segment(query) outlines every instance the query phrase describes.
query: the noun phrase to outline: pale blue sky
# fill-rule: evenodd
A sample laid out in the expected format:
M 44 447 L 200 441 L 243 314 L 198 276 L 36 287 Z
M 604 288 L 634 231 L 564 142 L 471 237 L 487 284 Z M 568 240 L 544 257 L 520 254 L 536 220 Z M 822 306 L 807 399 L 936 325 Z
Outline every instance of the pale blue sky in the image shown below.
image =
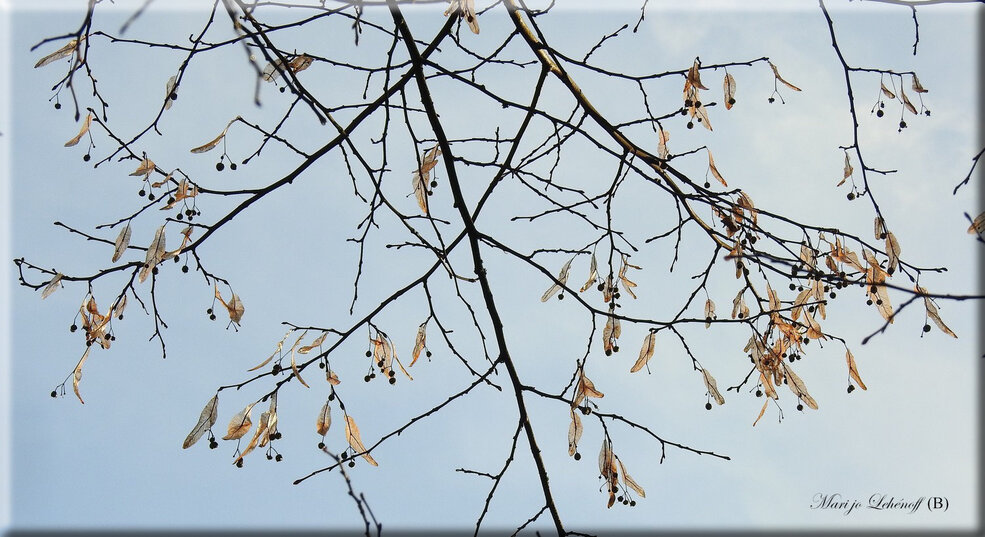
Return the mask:
M 280 396 L 283 463 L 269 463 L 257 452 L 241 470 L 230 465 L 233 443 L 182 451 L 179 446 L 216 386 L 247 379 L 245 371 L 267 356 L 284 333 L 280 321 L 345 327 L 354 269 L 349 238 L 361 217 L 339 157 L 332 155 L 289 188 L 252 208 L 201 250 L 208 269 L 231 280 L 247 308 L 238 334 L 206 319 L 212 293 L 199 275 L 183 275 L 169 263 L 158 282 L 169 358 L 161 360 L 150 322 L 133 302 L 109 352 L 93 352 L 82 378 L 83 406 L 70 395 L 53 401 L 47 393 L 71 372 L 81 352 L 80 338 L 67 330 L 85 289 L 68 286 L 46 299 L 16 286 L 9 262 L 0 267 L 12 338 L 0 374 L 0 394 L 12 400 L 10 491 L 15 528 L 307 528 L 357 525 L 359 517 L 337 474 L 325 474 L 294 487 L 291 481 L 328 462 L 315 447 L 314 419 L 328 391 L 316 372 L 305 373 L 312 390 L 293 385 Z M 586 420 L 582 462 L 566 457 L 567 408 L 556 402 L 530 399 L 533 422 L 565 524 L 570 528 L 971 528 L 977 521 L 977 326 L 974 305 L 943 302 L 940 315 L 961 338 L 922 333 L 922 308 L 909 307 L 885 336 L 860 344 L 882 321 L 854 288 L 830 306 L 825 328 L 847 339 L 869 390 L 848 395 L 843 349 L 836 344 L 817 350 L 796 366 L 821 408 L 799 413 L 788 392 L 781 395 L 786 420 L 778 424 L 775 407 L 752 429 L 762 399 L 728 391 L 726 404 L 706 413 L 704 387 L 679 344 L 661 334 L 651 373 L 627 374 L 646 328 L 624 325 L 623 352 L 607 360 L 594 348 L 587 371 L 605 396 L 604 409 L 636 418 L 666 439 L 731 456 L 727 462 L 670 449 L 659 466 L 659 446 L 631 430 L 609 425 L 620 457 L 648 495 L 636 508 L 605 509 L 595 459 L 602 432 Z M 733 110 L 711 109 L 714 134 L 667 120 L 672 153 L 708 144 L 730 185 L 743 188 L 761 207 L 870 237 L 872 216 L 867 201 L 846 202 L 846 187 L 836 188 L 851 135 L 844 81 L 821 14 L 812 1 L 798 9 L 724 11 L 651 8 L 638 34 L 617 39 L 597 56 L 633 74 L 687 68 L 697 55 L 707 64 L 768 56 L 801 93 L 783 92 L 788 104 L 767 104 L 773 78 L 766 65 L 729 69 L 740 86 Z M 844 53 L 851 64 L 918 72 L 933 116 L 907 119 L 911 128 L 897 133 L 898 109 L 879 121 L 868 113 L 878 93 L 878 77 L 854 76 L 865 158 L 873 167 L 900 169 L 899 174 L 872 179 L 874 189 L 910 263 L 953 268 L 946 276 L 927 275 L 922 284 L 933 291 L 975 292 L 975 251 L 962 212 L 977 214 L 974 187 L 950 196 L 975 153 L 975 20 L 965 8 L 920 9 L 920 54 L 911 56 L 912 21 L 906 8 L 831 4 Z M 0 112 L 0 164 L 7 166 L 10 248 L 0 252 L 77 274 L 107 264 L 112 248 L 85 243 L 50 224 L 57 219 L 84 229 L 118 218 L 137 202 L 133 163 L 84 166 L 84 145 L 61 147 L 77 130 L 67 106 L 56 112 L 47 98 L 63 67 L 31 68 L 58 44 L 28 52 L 39 39 L 77 28 L 79 11 L 45 8 L 15 11 L 1 51 L 0 93 L 13 115 Z M 487 492 L 487 480 L 454 472 L 458 467 L 497 472 L 510 445 L 512 395 L 483 388 L 373 452 L 381 467 L 358 464 L 353 479 L 386 527 L 471 527 Z M 274 147 L 236 172 L 215 173 L 216 152 L 189 156 L 188 149 L 212 139 L 233 115 L 269 122 L 287 101 L 266 85 L 262 110 L 250 105 L 254 85 L 238 47 L 198 59 L 161 126 L 164 136 L 146 139 L 150 156 L 224 188 L 267 184 L 298 161 Z M 539 302 L 548 280 L 492 252 L 486 260 L 493 288 L 508 311 L 505 330 L 519 368 L 528 381 L 554 392 L 583 353 L 591 321 L 568 301 Z M 414 366 L 414 382 L 364 385 L 363 337 L 331 361 L 344 379 L 339 388 L 369 443 L 469 383 L 469 378 L 431 332 L 434 360 Z M 179 56 L 122 46 L 98 65 L 112 120 L 132 131 L 153 117 Z M 640 299 L 623 313 L 664 318 L 671 316 L 710 250 L 705 245 L 669 275 L 669 244 L 656 243 L 635 256 Z M 484 212 L 479 225 L 504 230 L 514 248 L 581 246 L 584 228 L 546 220 L 528 232 L 507 218 L 544 209 L 505 187 Z M 400 273 L 431 261 L 417 252 L 383 250 L 382 244 L 407 238 L 386 231 L 372 239 L 356 315 L 412 276 Z M 725 387 L 737 383 L 748 370 L 742 329 L 688 327 L 689 347 Z M 517 526 L 539 508 L 541 498 L 523 442 L 487 518 L 490 527 Z M 908 498 L 943 494 L 952 502 L 948 513 L 899 514 L 867 511 L 848 516 L 808 508 L 816 492 L 866 499 L 879 492 Z M 579 11 L 541 20 L 549 41 L 574 58 L 586 53 L 585 32 L 594 38 L 636 21 L 636 13 Z M 406 357 L 427 308 L 419 289 L 375 319 Z M 435 96 L 452 138 L 474 135 L 482 113 L 469 108 L 473 95 L 437 87 Z M 634 86 L 608 87 L 573 69 L 585 93 L 603 112 L 618 116 L 639 110 Z M 187 37 L 200 22 L 184 13 L 151 11 L 130 30 L 136 35 Z M 627 193 L 616 209 L 662 231 L 674 207 L 643 191 Z M 319 75 L 318 66 L 305 73 L 334 104 L 363 91 L 360 77 Z M 611 162 L 571 159 L 557 174 L 567 184 L 587 184 L 615 173 Z M 395 194 L 409 187 L 413 158 L 405 143 L 389 156 L 397 177 L 391 199 L 412 208 L 414 200 Z M 480 17 L 481 36 L 462 33 L 462 41 L 482 51 L 508 23 L 500 9 Z M 730 266 L 716 268 L 708 288 L 724 316 L 737 289 Z M 260 388 L 221 394 L 217 432 Z M 421 9 L 409 16 L 416 38 L 426 38 L 444 21 L 440 13 Z M 679 79 L 648 87 L 652 103 L 679 101 Z M 301 110 L 293 133 L 321 140 L 328 134 Z M 301 51 L 327 37 L 351 48 L 351 35 L 340 31 L 289 42 Z M 255 148 L 235 129 L 229 137 L 229 153 L 240 160 Z M 160 217 L 152 215 L 134 230 L 133 243 L 148 244 Z M 487 81 L 525 101 L 525 78 Z M 701 153 L 679 166 L 700 178 L 708 164 Z M 474 355 L 482 351 L 460 326 L 455 343 Z M 485 173 L 463 168 L 465 188 L 486 181 Z M 129 12 L 110 9 L 104 23 L 114 31 Z M 572 266 L 572 282 L 582 283 L 588 263 L 580 258 Z M 329 446 L 339 450 L 345 443 L 337 422 L 329 434 Z M 722 73 L 708 73 L 704 82 L 718 94 Z M 435 282 L 435 297 L 451 299 L 443 277 Z M 358 52 L 377 50 L 381 44 L 368 37 Z M 108 296 L 114 287 L 99 283 L 95 296 Z M 97 161 L 111 145 L 97 138 Z M 543 258 L 545 265 L 560 267 L 567 258 Z M 220 203 L 210 201 L 205 214 L 219 214 Z M 451 301 L 449 318 L 465 313 Z M 561 99 L 554 83 L 545 96 Z M 376 134 L 375 121 L 358 135 Z M 93 58 L 106 49 L 94 40 Z

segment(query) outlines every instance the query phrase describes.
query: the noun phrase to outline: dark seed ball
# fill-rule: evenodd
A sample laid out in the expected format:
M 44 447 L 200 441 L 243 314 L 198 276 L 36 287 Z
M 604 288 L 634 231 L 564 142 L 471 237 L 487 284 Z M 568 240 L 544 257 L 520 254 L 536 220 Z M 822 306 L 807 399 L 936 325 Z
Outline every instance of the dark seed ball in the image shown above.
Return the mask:
M 87 162 L 91 159 L 91 155 L 87 153 L 83 155 L 83 159 L 86 163 Z
M 887 233 L 884 232 L 880 234 L 880 239 L 885 239 L 887 237 Z
M 231 163 L 230 165 L 230 169 L 234 171 L 237 169 L 237 164 L 235 163 Z
M 435 182 L 434 180 L 430 182 L 430 187 L 432 188 L 436 188 L 438 184 L 436 180 Z
M 281 372 L 282 368 L 280 364 L 275 363 L 272 367 L 272 374 L 277 374 Z
M 217 171 L 223 171 L 225 167 L 225 165 L 221 161 L 217 163 L 215 167 Z
M 710 402 L 707 402 L 705 405 L 705 409 L 707 410 L 711 410 L 712 408 L 712 406 Z
M 324 442 L 319 442 L 317 446 L 320 449 L 324 449 L 326 446 Z
M 636 502 L 637 501 L 633 500 L 628 504 L 632 507 L 634 507 L 636 506 Z M 730 100 L 734 103 L 734 99 Z
M 242 468 L 244 464 L 244 462 L 242 459 L 238 459 L 240 460 L 237 460 L 236 465 L 238 468 Z
M 579 461 L 581 458 L 581 454 L 578 452 L 577 451 L 574 455 L 574 459 L 577 461 Z M 52 393 L 54 393 L 53 391 Z
M 737 101 L 733 98 L 730 98 L 728 101 L 729 105 L 734 105 L 736 102 Z M 634 506 L 635 504 L 635 502 L 631 502 L 633 503 Z
M 148 200 L 153 201 L 154 201 L 156 197 L 153 193 L 149 193 L 148 196 Z
M 216 316 L 213 314 L 212 314 L 209 316 L 210 320 L 214 321 L 216 320 Z
M 372 352 L 367 350 L 365 354 L 366 357 L 370 357 L 372 356 Z
M 210 449 L 216 449 L 218 446 L 218 442 L 214 440 L 212 440 L 209 445 Z
M 396 383 L 396 379 L 394 377 L 390 377 L 388 382 L 392 385 L 394 385 Z
M 931 111 L 929 109 L 924 111 L 925 115 L 929 117 L 931 115 Z
M 432 355 L 431 351 L 426 351 L 425 353 L 426 357 L 430 358 Z
M 73 332 L 73 334 L 78 328 L 76 324 L 72 324 L 70 327 L 70 332 Z
M 604 291 L 604 284 L 601 283 L 597 285 L 597 290 L 601 292 L 602 291 Z
M 850 384 L 847 388 L 847 393 L 852 393 L 855 389 L 854 385 L 852 385 Z
M 57 110 L 61 108 L 61 104 L 56 102 L 54 105 L 54 108 Z
M 346 460 L 348 458 L 348 454 L 347 452 L 343 452 L 340 457 L 342 460 Z
M 899 125 L 900 129 L 906 128 L 906 122 L 901 120 Z
M 796 289 L 796 285 L 793 283 L 792 282 L 789 286 L 789 289 L 792 291 Z
M 797 406 L 797 410 L 799 411 L 803 411 L 803 404 L 798 404 Z
M 756 397 L 761 397 L 763 393 L 762 391 L 757 389 L 757 391 L 755 393 Z
M 158 267 L 155 266 L 152 270 L 152 274 L 155 275 L 157 275 L 159 272 Z
M 701 107 L 702 105 L 701 101 L 695 101 L 694 106 L 697 107 Z
M 352 468 L 355 466 L 355 462 L 354 460 L 350 460 L 348 463 L 348 467 L 351 468 Z
M 178 213 L 175 217 L 176 219 L 180 221 L 184 219 L 183 218 L 184 216 L 180 213 Z
M 275 458 L 275 462 L 280 462 L 283 460 L 283 456 L 281 454 L 277 454 Z
M 563 300 L 564 298 L 563 292 L 562 294 L 561 292 L 558 296 L 559 301 L 560 300 Z
M 169 100 L 175 101 L 178 99 L 178 95 L 176 92 L 172 92 L 169 98 L 171 99 Z
M 855 194 L 853 193 L 848 193 L 847 195 L 847 199 L 850 201 L 855 199 Z
M 618 346 L 614 346 L 613 348 L 613 352 L 619 352 L 619 348 Z
M 138 196 L 142 197 L 146 196 L 146 191 L 142 189 L 138 192 Z
M 703 186 L 704 186 L 705 189 L 710 188 L 710 183 L 706 181 Z
M 775 98 L 771 97 L 768 98 L 768 103 L 771 103 L 775 102 Z
M 273 458 L 273 456 L 272 455 L 268 453 L 266 456 L 267 461 L 268 460 L 272 460 Z
M 835 292 L 831 292 L 829 295 L 829 296 L 831 299 L 835 299 L 836 298 L 836 294 Z
M 57 392 L 54 390 L 53 389 L 50 393 L 50 395 L 52 398 L 56 398 L 57 396 Z
M 605 355 L 607 356 L 611 356 L 612 352 L 612 351 L 607 349 L 606 351 L 605 349 Z
M 286 87 L 280 87 L 279 90 L 282 94 L 283 93 L 286 91 Z
M 694 125 L 695 124 L 691 121 L 689 121 L 686 126 L 689 129 L 693 129 Z
M 211 314 L 213 313 L 213 309 L 212 308 L 208 308 L 206 312 L 207 314 Z
M 326 367 L 324 362 L 319 362 L 319 368 L 321 369 L 325 369 L 325 367 Z
M 931 326 L 929 324 L 925 324 L 923 328 L 924 333 L 925 332 L 929 332 L 931 330 Z
M 182 270 L 183 273 L 187 273 L 189 272 L 189 268 L 187 265 L 183 265 L 181 270 Z
M 331 392 L 328 398 L 329 401 L 333 401 L 335 398 L 335 396 L 334 391 L 332 394 Z
M 880 118 L 884 116 L 884 113 L 882 109 L 878 109 L 876 113 L 877 117 L 881 117 Z
M 623 496 L 618 496 L 617 499 L 618 502 L 623 503 L 624 501 L 624 500 Z
M 364 378 L 364 382 L 370 382 L 370 380 L 371 380 L 369 375 L 365 375 Z
M 871 301 L 873 300 L 869 299 L 866 301 L 866 305 L 867 305 L 871 306 L 873 302 Z

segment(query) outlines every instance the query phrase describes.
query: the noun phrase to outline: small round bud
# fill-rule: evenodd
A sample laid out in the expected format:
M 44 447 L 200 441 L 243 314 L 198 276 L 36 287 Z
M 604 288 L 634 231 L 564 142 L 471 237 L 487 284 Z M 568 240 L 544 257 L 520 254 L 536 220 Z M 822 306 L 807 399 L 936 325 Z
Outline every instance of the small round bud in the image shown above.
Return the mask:
M 931 326 L 929 324 L 925 324 L 923 328 L 924 333 L 925 332 L 929 332 L 931 330 Z
M 354 460 L 350 460 L 348 463 L 348 467 L 351 468 L 352 468 L 355 466 L 355 462 Z
M 87 153 L 83 155 L 83 161 L 87 162 L 90 161 L 91 157 L 92 156 L 88 153 Z
M 189 268 L 187 265 L 183 265 L 181 269 L 183 273 L 187 273 L 189 272 Z
M 775 102 L 775 98 L 773 97 L 769 97 L 767 102 L 771 104 Z
M 234 171 L 237 169 L 237 164 L 235 163 L 230 163 L 230 169 Z
M 687 128 L 689 129 L 693 129 L 694 125 L 695 124 L 691 121 L 689 121 L 686 125 Z
M 797 410 L 799 411 L 803 411 L 804 407 L 803 404 L 798 404 L 797 406 Z
M 581 455 L 579 452 L 575 452 L 574 456 L 574 460 L 578 461 L 581 459 Z
M 706 411 L 707 410 L 711 410 L 712 408 L 712 406 L 710 402 L 707 402 L 705 406 Z
M 275 462 L 280 462 L 283 460 L 283 456 L 282 455 L 278 453 L 275 457 Z
M 223 171 L 225 167 L 225 165 L 220 160 L 215 166 L 216 170 L 219 171 Z
M 138 196 L 142 197 L 146 196 L 146 191 L 143 189 L 142 189 L 138 192 Z
M 78 328 L 76 324 L 72 324 L 70 327 L 70 332 L 73 332 L 73 334 Z
M 367 350 L 365 354 L 366 357 L 370 357 L 372 356 L 372 352 L 368 350 Z
M 757 389 L 757 391 L 755 393 L 756 397 L 760 397 L 764 394 L 763 393 L 761 390 Z
M 57 392 L 54 390 L 53 389 L 50 393 L 50 395 L 52 398 L 56 398 L 57 396 Z
M 880 109 L 876 111 L 876 116 L 881 118 L 882 117 L 884 116 L 884 113 L 882 109 Z
M 391 375 L 388 382 L 392 385 L 396 383 L 396 378 L 392 376 Z
M 324 449 L 326 446 L 324 442 L 319 442 L 317 446 L 319 450 L 320 449 Z
M 148 195 L 148 199 L 149 201 L 153 201 L 157 198 L 156 197 L 153 193 L 149 193 Z
M 847 393 L 851 393 L 855 390 L 855 386 L 851 384 L 849 384 L 849 385 L 847 388 Z

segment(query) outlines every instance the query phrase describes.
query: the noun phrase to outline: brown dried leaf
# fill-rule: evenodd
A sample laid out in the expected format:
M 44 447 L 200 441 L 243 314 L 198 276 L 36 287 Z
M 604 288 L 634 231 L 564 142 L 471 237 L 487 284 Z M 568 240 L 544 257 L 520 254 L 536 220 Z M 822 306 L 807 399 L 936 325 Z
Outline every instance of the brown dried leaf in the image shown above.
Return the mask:
M 901 87 L 900 92 L 900 96 L 905 108 L 911 112 L 912 114 L 916 115 L 919 113 L 915 107 L 910 101 Z
M 658 138 L 658 152 L 657 156 L 661 159 L 666 160 L 669 158 L 669 150 L 667 146 L 670 136 L 669 132 L 665 130 L 661 127 L 659 127 Z
M 775 65 L 770 62 L 769 64 L 774 73 L 776 80 L 782 83 L 791 89 L 795 91 L 801 91 L 801 89 L 785 80 L 781 77 Z
M 84 401 L 80 395 L 79 384 L 82 374 L 82 368 L 88 356 L 92 346 L 87 346 L 87 347 L 73 372 L 73 390 L 80 402 L 84 405 Z
M 724 99 L 726 110 L 730 110 L 735 102 L 736 83 L 734 78 L 731 74 L 727 73 L 726 74 L 723 81 Z
M 718 405 L 722 405 L 726 402 L 724 398 L 717 388 L 717 382 L 707 369 L 702 369 L 703 378 L 708 392 Z
M 685 86 L 685 92 L 691 87 L 702 90 L 707 90 L 709 89 L 702 84 L 700 78 L 700 62 L 696 58 L 692 66 L 689 70 L 687 74 Z
M 331 424 L 331 408 L 330 403 L 327 399 L 319 413 L 316 423 L 316 431 L 320 436 L 325 436 L 330 428 Z
M 217 419 L 217 415 L 218 393 L 210 399 L 201 412 L 200 416 L 196 424 L 183 442 L 183 449 L 187 449 L 196 443 L 204 434 L 204 433 L 214 425 Z
M 727 187 L 727 183 L 724 179 L 715 165 L 711 151 L 708 148 L 707 151 L 710 171 L 715 178 L 724 186 Z
M 254 435 L 250 441 L 240 454 L 234 460 L 234 465 L 240 461 L 247 455 L 254 450 L 261 438 L 268 430 L 268 421 L 270 417 L 270 412 L 263 412 L 259 418 L 256 430 Z M 263 444 L 267 443 L 265 438 L 262 443 Z
M 890 99 L 895 100 L 896 98 L 895 94 L 887 88 L 884 84 L 885 83 L 881 83 L 881 90 L 886 97 Z
M 846 349 L 846 360 L 850 376 L 862 390 L 867 390 L 867 389 L 858 372 L 855 360 L 850 350 Z
M 174 99 L 171 98 L 174 93 L 175 88 L 177 79 L 176 75 L 172 75 L 169 79 L 166 84 L 166 95 L 164 107 L 165 110 L 169 110 L 173 106 Z
M 835 186 L 840 186 L 845 183 L 848 178 L 853 174 L 853 168 L 848 154 L 846 151 L 845 156 L 844 172 L 843 179 Z
M 227 428 L 227 434 L 222 438 L 225 440 L 235 440 L 241 438 L 249 431 L 252 426 L 250 414 L 255 403 L 249 405 L 232 417 Z
M 335 372 L 330 369 L 326 369 L 326 380 L 332 385 L 339 385 L 341 381 Z
M 753 425 L 754 427 L 763 416 L 767 408 L 769 402 L 768 398 L 764 403 L 755 421 L 754 421 Z
M 133 176 L 145 176 L 146 179 L 153 173 L 156 168 L 154 162 L 145 156 L 134 172 L 132 172 L 128 175 Z
M 641 498 L 645 498 L 645 492 L 643 488 L 637 484 L 628 473 L 625 468 L 621 460 L 617 458 L 617 459 L 622 477 L 623 483 L 625 486 L 631 489 L 638 494 Z
M 412 361 L 409 367 L 412 367 L 419 357 L 422 351 L 426 346 L 426 322 L 420 325 L 418 329 L 412 354 Z
M 976 217 L 967 231 L 968 234 L 981 234 L 985 233 L 985 211 Z
M 75 146 L 88 131 L 90 127 L 93 117 L 92 112 L 88 113 L 78 134 L 70 140 L 65 143 L 64 146 L 67 147 Z
M 876 239 L 879 240 L 883 239 L 883 234 L 886 233 L 885 222 L 880 216 L 876 216 L 874 220 L 874 234 Z
M 370 464 L 374 466 L 378 466 L 378 464 L 369 453 L 361 440 L 359 429 L 351 415 L 346 415 L 345 418 L 346 422 L 345 431 L 345 435 L 349 444 L 356 454 L 362 454 L 363 458 Z
M 474 0 L 450 0 L 450 5 L 446 10 L 444 14 L 446 16 L 452 13 L 457 12 L 461 13 L 462 18 L 465 19 L 471 31 L 475 34 L 479 34 L 480 30 L 477 21 Z
M 893 233 L 889 232 L 886 236 L 885 243 L 888 260 L 887 273 L 891 275 L 895 273 L 899 263 L 899 256 L 901 252 L 901 248 Z
M 927 315 L 938 327 L 943 332 L 955 338 L 959 337 L 941 320 L 937 308 L 933 301 L 927 294 L 927 290 L 919 286 L 916 286 L 916 292 L 921 295 L 924 295 L 924 302 Z
M 127 224 L 120 232 L 115 242 L 114 253 L 112 258 L 112 262 L 115 262 L 119 260 L 128 247 L 132 232 L 132 228 Z
M 749 318 L 750 310 L 744 300 L 744 294 L 745 288 L 742 288 L 733 300 L 733 307 L 731 313 L 731 318 L 734 319 L 738 318 L 741 319 Z
M 597 279 L 597 262 L 595 256 L 593 252 L 590 263 L 590 273 L 589 277 L 586 282 L 578 292 L 583 292 L 587 290 L 594 284 Z
M 787 383 L 793 393 L 808 406 L 816 411 L 819 408 L 816 402 L 809 394 L 804 383 L 785 362 L 781 362 L 784 374 L 787 380 Z
M 63 274 L 59 272 L 51 279 L 43 290 L 41 296 L 42 300 L 46 298 L 60 288 L 60 283 L 63 277 Z
M 654 331 L 650 331 L 644 340 L 638 359 L 632 367 L 630 371 L 632 373 L 639 371 L 645 366 L 652 357 L 655 351 L 655 338 L 656 334 Z
M 566 284 L 569 274 L 570 265 L 575 258 L 571 258 L 562 268 L 559 274 L 558 279 L 559 283 L 554 284 L 542 295 L 541 300 L 542 302 L 546 302 L 563 289 L 562 285 Z
M 583 425 L 578 412 L 576 412 L 574 408 L 570 408 L 570 413 L 572 420 L 569 426 L 568 437 L 568 452 L 569 456 L 573 456 L 577 451 L 577 445 L 583 433 Z
M 706 301 L 704 308 L 705 325 L 708 329 L 711 325 L 711 321 L 717 318 L 715 311 L 715 304 L 709 297 Z
M 79 44 L 79 40 L 75 39 L 71 39 L 66 45 L 54 52 L 44 57 L 35 64 L 35 68 L 43 67 L 60 59 L 65 58 L 73 54 L 76 50 Z M 86 36 L 82 36 L 82 40 L 84 40 Z
M 295 358 L 296 356 L 295 352 L 292 348 L 291 355 L 291 368 L 294 375 L 303 386 L 307 388 L 311 388 L 304 380 L 301 376 L 298 368 L 297 367 Z M 234 299 L 237 297 L 234 295 Z
M 928 91 L 921 84 L 916 74 L 914 72 L 912 75 L 912 89 L 917 93 L 927 93 Z
M 312 350 L 322 345 L 328 334 L 328 332 L 322 332 L 322 334 L 314 340 L 308 345 L 301 347 L 296 351 L 301 354 L 306 354 Z
M 163 224 L 156 230 L 154 238 L 147 250 L 144 265 L 138 276 L 139 281 L 142 282 L 151 274 L 153 269 L 162 259 L 166 250 L 165 246 L 166 242 L 165 227 Z

